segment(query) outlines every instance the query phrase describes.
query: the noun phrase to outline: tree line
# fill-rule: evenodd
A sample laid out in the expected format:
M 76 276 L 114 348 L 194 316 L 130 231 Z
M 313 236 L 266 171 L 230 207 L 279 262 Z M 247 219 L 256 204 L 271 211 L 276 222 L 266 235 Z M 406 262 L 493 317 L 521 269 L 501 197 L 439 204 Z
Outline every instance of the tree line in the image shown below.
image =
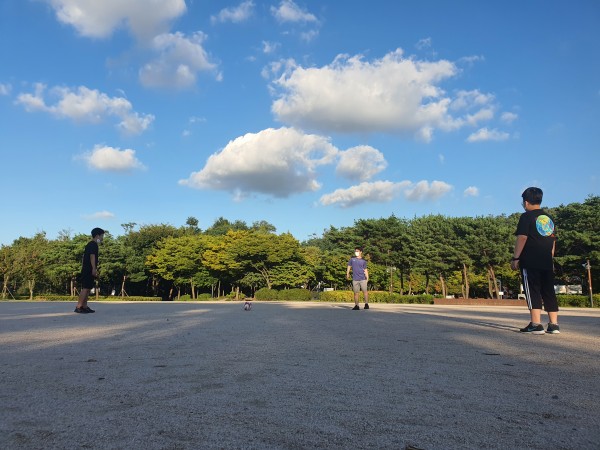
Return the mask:
M 426 294 L 497 298 L 502 292 L 516 296 L 520 289 L 519 275 L 509 268 L 515 238 L 514 234 L 520 213 L 506 216 L 454 217 L 431 215 L 409 219 L 395 217 L 356 220 L 352 226 L 326 229 L 321 236 L 314 235 L 302 243 L 289 233 L 278 234 L 272 224 L 262 220 L 251 224 L 219 218 L 206 230 L 199 229 L 197 218 L 189 217 L 185 225 L 178 227 L 167 224 L 138 225 L 134 223 L 121 224 L 125 233 L 117 237 L 107 234 L 100 249 L 99 268 L 99 286 L 102 293 L 120 296 L 158 296 L 169 300 L 186 294 L 195 299 L 200 294 L 221 297 L 225 295 L 250 296 L 259 288 L 345 289 L 349 286 L 345 278 L 346 266 L 355 246 L 361 246 L 369 263 L 370 288 L 403 294 Z M 52 241 L 42 231 L 31 237 L 20 237 L 11 244 L 0 246 L 0 273 L 3 279 L 2 298 L 17 295 L 55 294 L 76 295 L 83 251 L 90 236 L 64 230 Z M 556 267 L 557 283 L 587 287 L 586 261 L 596 268 L 600 260 L 600 196 L 590 196 L 585 201 L 546 209 L 557 225 Z M 592 270 L 592 283 L 598 285 L 598 270 Z

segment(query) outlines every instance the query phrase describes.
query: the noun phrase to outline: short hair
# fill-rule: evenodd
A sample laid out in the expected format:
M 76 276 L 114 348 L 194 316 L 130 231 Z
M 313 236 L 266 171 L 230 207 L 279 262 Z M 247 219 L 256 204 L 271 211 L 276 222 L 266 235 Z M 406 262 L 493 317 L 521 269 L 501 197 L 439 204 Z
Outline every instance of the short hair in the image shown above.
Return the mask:
M 91 232 L 92 237 L 99 236 L 105 234 L 105 230 L 104 230 L 100 228 L 94 228 Z
M 543 196 L 543 192 L 540 188 L 534 187 L 528 187 L 522 194 L 523 201 L 527 201 L 529 203 L 533 205 L 541 205 Z
M 357 247 L 356 245 L 355 250 L 357 250 L 361 252 L 363 251 L 362 247 L 358 246 Z

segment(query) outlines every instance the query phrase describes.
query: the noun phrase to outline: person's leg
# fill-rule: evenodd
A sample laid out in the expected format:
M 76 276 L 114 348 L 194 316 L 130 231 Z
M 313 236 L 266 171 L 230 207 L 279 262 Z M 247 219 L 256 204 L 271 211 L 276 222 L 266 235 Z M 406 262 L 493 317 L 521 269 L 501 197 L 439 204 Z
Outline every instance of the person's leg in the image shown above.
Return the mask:
M 77 308 L 84 308 L 87 304 L 87 300 L 90 292 L 90 288 L 82 288 L 78 299 Z
M 366 280 L 362 283 L 361 287 L 363 291 L 364 301 L 365 305 L 368 305 L 368 295 L 367 282 Z
M 549 270 L 542 273 L 541 294 L 543 299 L 544 307 L 548 315 L 549 323 L 556 325 L 558 325 L 558 313 L 559 309 L 556 294 L 554 288 L 554 273 Z
M 353 285 L 354 299 L 355 307 L 357 307 L 359 306 L 360 286 L 359 282 L 355 281 L 353 281 L 352 284 Z
M 522 332 L 530 332 L 534 334 L 545 334 L 542 324 L 541 323 L 542 299 L 540 289 L 540 282 L 539 271 L 528 269 L 522 269 L 521 272 L 526 299 L 530 314 L 530 319 L 531 325 L 519 330 Z

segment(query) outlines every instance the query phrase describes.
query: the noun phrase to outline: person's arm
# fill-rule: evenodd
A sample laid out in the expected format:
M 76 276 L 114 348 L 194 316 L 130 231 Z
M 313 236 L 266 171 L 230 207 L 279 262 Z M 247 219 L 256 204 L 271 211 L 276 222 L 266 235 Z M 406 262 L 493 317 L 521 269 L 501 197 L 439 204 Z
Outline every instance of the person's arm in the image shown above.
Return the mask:
M 513 254 L 513 258 L 511 262 L 511 267 L 513 270 L 517 270 L 519 266 L 519 259 L 524 247 L 526 242 L 528 238 L 526 235 L 518 235 L 516 241 Z
M 347 279 L 350 279 L 350 275 L 351 267 L 349 264 L 347 267 L 347 273 L 346 275 Z
M 97 277 L 96 257 L 94 254 L 90 254 L 90 259 L 92 271 L 92 275 L 93 277 Z
M 365 273 L 366 281 L 370 280 L 369 279 L 369 273 L 367 268 L 365 268 L 364 273 Z
M 556 240 L 553 241 L 552 253 L 552 257 L 554 257 L 555 252 L 555 248 Z

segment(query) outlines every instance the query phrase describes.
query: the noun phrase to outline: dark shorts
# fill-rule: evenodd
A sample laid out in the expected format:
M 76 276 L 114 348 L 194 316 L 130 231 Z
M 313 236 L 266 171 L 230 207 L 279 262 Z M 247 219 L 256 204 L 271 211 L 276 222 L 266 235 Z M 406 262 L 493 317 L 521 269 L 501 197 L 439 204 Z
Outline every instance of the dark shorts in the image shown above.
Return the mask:
M 92 275 L 91 273 L 81 273 L 79 279 L 80 282 L 82 286 L 82 288 L 87 289 L 91 289 L 95 287 L 95 279 Z
M 521 270 L 524 291 L 529 309 L 542 309 L 542 305 L 547 312 L 555 312 L 559 311 L 557 299 L 554 288 L 554 274 L 552 270 L 529 269 L 523 268 Z

